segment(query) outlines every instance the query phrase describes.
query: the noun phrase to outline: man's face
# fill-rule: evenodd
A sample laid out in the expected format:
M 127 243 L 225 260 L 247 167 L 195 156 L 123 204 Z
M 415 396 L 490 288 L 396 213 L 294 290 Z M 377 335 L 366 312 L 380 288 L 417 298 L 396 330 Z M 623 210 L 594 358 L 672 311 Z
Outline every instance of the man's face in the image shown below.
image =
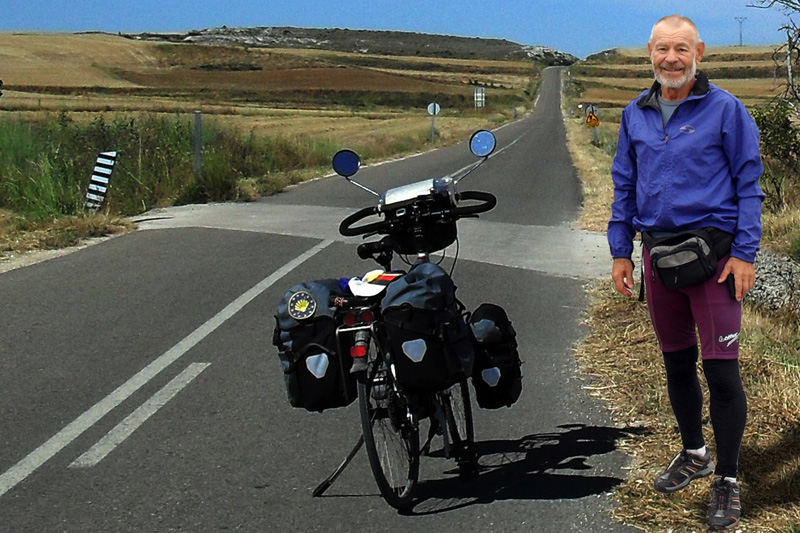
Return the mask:
M 663 87 L 676 89 L 682 87 L 693 80 L 696 73 L 696 66 L 702 57 L 704 46 L 702 42 L 696 44 L 694 30 L 688 24 L 671 25 L 673 24 L 661 23 L 654 29 L 652 42 L 648 44 L 648 48 L 656 79 Z

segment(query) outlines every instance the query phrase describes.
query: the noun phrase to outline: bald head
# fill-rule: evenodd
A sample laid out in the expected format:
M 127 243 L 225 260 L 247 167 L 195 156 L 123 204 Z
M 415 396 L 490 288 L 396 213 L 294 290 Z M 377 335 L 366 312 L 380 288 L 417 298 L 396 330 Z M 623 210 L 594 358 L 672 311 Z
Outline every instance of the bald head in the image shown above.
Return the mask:
M 687 17 L 677 14 L 673 14 L 662 18 L 653 26 L 648 44 L 652 46 L 656 37 L 656 35 L 660 29 L 671 30 L 681 29 L 683 26 L 687 26 L 690 30 L 694 38 L 694 45 L 696 46 L 702 42 L 697 27 L 693 21 Z

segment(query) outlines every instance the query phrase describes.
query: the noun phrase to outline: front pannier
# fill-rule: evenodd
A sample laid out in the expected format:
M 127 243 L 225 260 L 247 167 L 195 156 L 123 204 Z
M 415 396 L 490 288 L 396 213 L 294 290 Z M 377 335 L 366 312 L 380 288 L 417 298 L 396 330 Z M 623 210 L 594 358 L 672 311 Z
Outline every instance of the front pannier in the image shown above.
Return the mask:
M 519 398 L 522 388 L 521 362 L 518 351 L 515 331 L 504 309 L 496 304 L 484 303 L 473 312 L 470 318 L 470 325 L 478 344 L 478 348 L 472 374 L 472 381 L 478 406 L 487 409 L 495 409 L 514 404 Z
M 436 264 L 422 263 L 414 267 L 406 274 L 388 286 L 382 302 L 382 316 L 389 349 L 389 361 L 393 363 L 397 381 L 400 386 L 411 392 L 427 392 L 446 388 L 470 375 L 474 354 L 474 339 L 462 313 L 464 307 L 455 297 L 456 288 L 448 274 Z
M 356 380 L 350 373 L 353 358 L 340 356 L 337 346 L 336 327 L 333 310 L 329 306 L 330 295 L 342 295 L 338 280 L 327 279 L 301 283 L 292 287 L 281 300 L 277 309 L 276 324 L 273 335 L 273 343 L 278 349 L 289 401 L 292 406 L 312 411 L 317 411 L 349 405 L 356 398 Z

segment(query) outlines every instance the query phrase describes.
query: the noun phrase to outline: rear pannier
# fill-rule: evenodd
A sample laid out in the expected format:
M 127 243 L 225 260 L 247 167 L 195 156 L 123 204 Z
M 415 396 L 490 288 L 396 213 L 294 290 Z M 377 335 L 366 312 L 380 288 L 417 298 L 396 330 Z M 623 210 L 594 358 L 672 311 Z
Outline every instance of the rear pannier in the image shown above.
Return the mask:
M 463 315 L 464 306 L 456 299 L 456 288 L 452 280 L 444 270 L 432 263 L 423 263 L 413 267 L 407 274 L 390 284 L 382 301 L 382 314 L 389 345 L 388 359 L 393 364 L 398 384 L 407 390 L 423 392 L 444 389 L 462 379 L 469 377 L 475 353 L 474 339 Z
M 273 335 L 273 343 L 278 349 L 280 361 L 283 369 L 288 398 L 291 405 L 311 411 L 317 411 L 349 405 L 356 398 L 356 380 L 349 372 L 352 365 L 352 357 L 341 357 L 337 346 L 336 327 L 333 309 L 329 307 L 330 296 L 342 295 L 338 280 L 326 279 L 301 283 L 292 287 L 281 300 L 277 308 L 276 323 Z
M 481 408 L 495 409 L 514 404 L 519 398 L 522 388 L 521 363 L 517 347 L 516 333 L 506 312 L 501 306 L 485 302 L 473 312 L 470 318 L 470 324 L 478 345 L 475 362 L 473 366 L 472 379 L 477 403 Z

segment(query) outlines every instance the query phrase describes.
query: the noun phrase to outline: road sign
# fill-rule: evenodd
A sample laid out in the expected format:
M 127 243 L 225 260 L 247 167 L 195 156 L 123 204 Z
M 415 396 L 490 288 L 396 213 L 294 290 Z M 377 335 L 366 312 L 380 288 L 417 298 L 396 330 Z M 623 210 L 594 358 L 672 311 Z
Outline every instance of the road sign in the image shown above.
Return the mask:
M 587 126 L 592 127 L 597 127 L 600 125 L 600 121 L 596 114 L 591 112 L 587 115 L 586 120 L 586 122 Z
M 427 111 L 430 116 L 435 116 L 439 114 L 441 109 L 439 104 L 437 103 L 432 103 L 427 106 Z

